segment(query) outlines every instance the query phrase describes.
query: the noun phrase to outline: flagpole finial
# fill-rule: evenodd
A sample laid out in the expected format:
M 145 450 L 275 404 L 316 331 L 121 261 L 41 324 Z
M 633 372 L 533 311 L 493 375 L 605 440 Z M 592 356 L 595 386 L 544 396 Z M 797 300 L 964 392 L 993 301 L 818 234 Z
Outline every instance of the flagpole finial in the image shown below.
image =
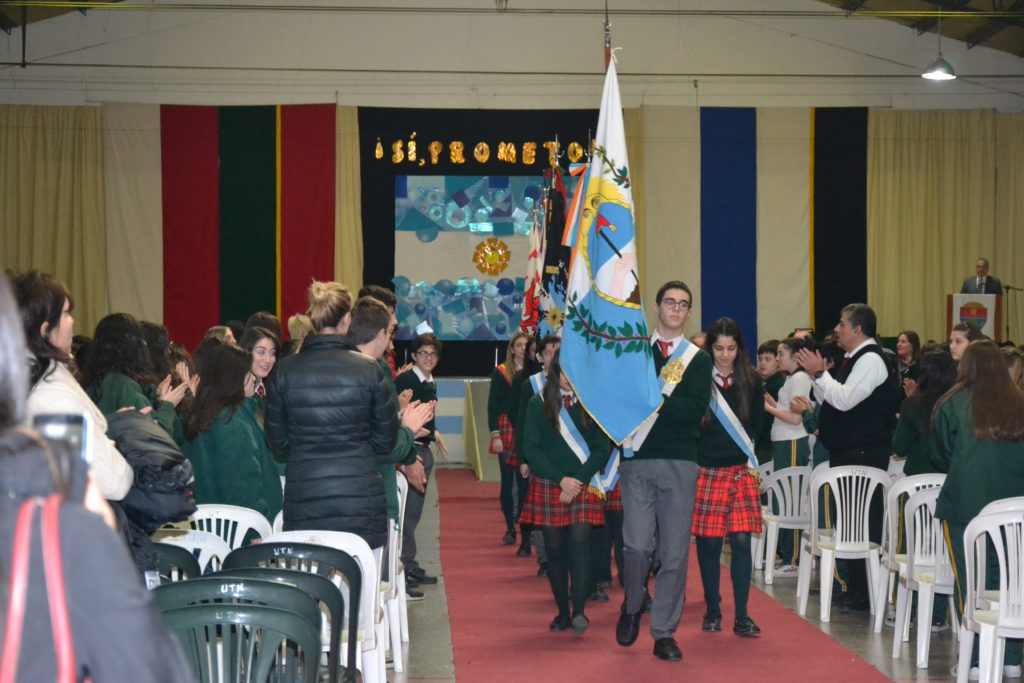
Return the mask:
M 605 58 L 604 62 L 605 70 L 607 71 L 612 58 L 611 28 L 608 7 L 608 0 L 605 0 L 604 36 L 605 40 L 604 48 Z

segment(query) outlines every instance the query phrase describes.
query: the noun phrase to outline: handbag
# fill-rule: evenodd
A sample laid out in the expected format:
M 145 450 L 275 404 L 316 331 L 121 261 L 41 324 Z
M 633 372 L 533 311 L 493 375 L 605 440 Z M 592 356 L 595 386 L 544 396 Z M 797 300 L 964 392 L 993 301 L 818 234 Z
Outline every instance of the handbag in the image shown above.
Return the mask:
M 74 647 L 67 606 L 59 530 L 59 511 L 63 498 L 57 493 L 45 498 L 35 497 L 23 502 L 17 516 L 12 551 L 4 643 L 0 660 L 0 683 L 14 683 L 17 679 L 17 668 L 21 647 L 21 640 L 24 623 L 34 522 L 37 510 L 41 510 L 42 553 L 54 647 L 57 663 L 55 680 L 59 683 L 72 683 L 77 681 Z

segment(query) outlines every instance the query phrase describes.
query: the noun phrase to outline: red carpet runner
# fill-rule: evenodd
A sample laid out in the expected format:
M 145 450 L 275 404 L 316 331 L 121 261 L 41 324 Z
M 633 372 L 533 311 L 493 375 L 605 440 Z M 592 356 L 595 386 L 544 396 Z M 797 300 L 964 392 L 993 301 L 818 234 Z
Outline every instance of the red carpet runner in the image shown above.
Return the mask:
M 587 614 L 592 624 L 584 636 L 548 632 L 548 625 L 556 612 L 547 580 L 536 577 L 536 559 L 515 558 L 515 548 L 500 544 L 503 529 L 496 484 L 480 484 L 469 470 L 437 471 L 441 511 L 440 550 L 451 621 L 456 677 L 458 683 L 616 681 L 690 680 L 695 681 L 828 681 L 832 683 L 889 680 L 873 667 L 757 589 L 751 591 L 749 612 L 765 632 L 759 639 L 745 639 L 732 635 L 731 586 L 727 567 L 722 572 L 724 631 L 710 635 L 699 631 L 704 604 L 694 550 L 691 554 L 686 606 L 676 636 L 684 655 L 683 662 L 663 662 L 653 657 L 647 617 L 643 619 L 640 637 L 631 648 L 621 648 L 613 638 L 622 592 L 617 586 L 608 591 L 612 602 L 601 604 L 588 603 Z

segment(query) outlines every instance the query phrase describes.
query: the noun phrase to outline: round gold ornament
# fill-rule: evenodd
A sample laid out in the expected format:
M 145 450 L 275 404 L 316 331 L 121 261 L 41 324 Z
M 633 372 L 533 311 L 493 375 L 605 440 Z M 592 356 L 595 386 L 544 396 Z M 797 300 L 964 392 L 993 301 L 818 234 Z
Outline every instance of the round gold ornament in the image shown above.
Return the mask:
M 497 275 L 504 271 L 509 263 L 511 255 L 510 249 L 503 241 L 496 238 L 490 238 L 478 244 L 474 252 L 473 261 L 479 271 L 492 276 Z

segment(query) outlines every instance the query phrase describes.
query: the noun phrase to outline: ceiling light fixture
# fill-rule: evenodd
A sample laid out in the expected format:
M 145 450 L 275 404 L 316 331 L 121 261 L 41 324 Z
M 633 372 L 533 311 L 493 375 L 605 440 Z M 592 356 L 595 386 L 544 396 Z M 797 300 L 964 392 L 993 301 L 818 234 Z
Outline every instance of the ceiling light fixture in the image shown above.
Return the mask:
M 957 78 L 955 71 L 950 63 L 942 57 L 941 48 L 941 15 L 938 20 L 936 31 L 938 42 L 938 55 L 936 59 L 930 63 L 922 75 L 925 79 L 941 81 L 948 80 L 952 80 Z

